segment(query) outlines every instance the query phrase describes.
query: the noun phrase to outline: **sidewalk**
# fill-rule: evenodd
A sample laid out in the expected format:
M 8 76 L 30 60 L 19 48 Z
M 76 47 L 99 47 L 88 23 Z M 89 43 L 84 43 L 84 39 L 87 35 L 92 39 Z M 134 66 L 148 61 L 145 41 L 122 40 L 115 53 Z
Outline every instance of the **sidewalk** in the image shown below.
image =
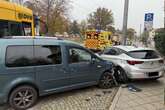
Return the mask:
M 139 81 L 133 82 L 134 85 L 143 90 L 140 92 L 132 92 L 127 89 L 129 88 L 123 88 L 121 86 L 117 94 L 114 99 L 112 104 L 110 108 L 110 110 L 165 110 L 164 99 L 164 78 L 162 78 L 157 81 Z

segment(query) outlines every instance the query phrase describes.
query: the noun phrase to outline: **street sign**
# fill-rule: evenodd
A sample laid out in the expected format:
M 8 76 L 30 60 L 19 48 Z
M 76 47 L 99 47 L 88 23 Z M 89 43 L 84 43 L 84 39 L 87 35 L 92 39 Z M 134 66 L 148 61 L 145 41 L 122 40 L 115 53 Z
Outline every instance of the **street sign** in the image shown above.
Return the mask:
M 145 16 L 145 21 L 153 21 L 154 15 L 153 13 L 146 13 Z
M 147 13 L 145 14 L 144 25 L 144 29 L 148 31 L 152 30 L 153 26 L 154 14 L 155 13 Z

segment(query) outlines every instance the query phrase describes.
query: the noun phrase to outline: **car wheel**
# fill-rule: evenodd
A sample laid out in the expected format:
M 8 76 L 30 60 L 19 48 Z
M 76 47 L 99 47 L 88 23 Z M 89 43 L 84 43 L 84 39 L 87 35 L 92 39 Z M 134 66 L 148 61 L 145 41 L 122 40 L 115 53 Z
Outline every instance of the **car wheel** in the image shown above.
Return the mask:
M 121 67 L 117 67 L 115 71 L 115 76 L 116 80 L 120 83 L 127 83 L 129 79 L 128 78 L 125 72 Z
M 107 72 L 103 73 L 103 74 L 100 79 L 99 83 L 99 87 L 105 89 L 111 88 L 114 84 L 114 82 L 113 77 L 111 72 Z
M 12 91 L 10 96 L 9 97 L 9 103 L 11 107 L 17 110 L 24 110 L 33 106 L 37 100 L 38 96 L 36 89 L 32 88 L 34 87 L 28 86 L 22 86 L 18 87 Z

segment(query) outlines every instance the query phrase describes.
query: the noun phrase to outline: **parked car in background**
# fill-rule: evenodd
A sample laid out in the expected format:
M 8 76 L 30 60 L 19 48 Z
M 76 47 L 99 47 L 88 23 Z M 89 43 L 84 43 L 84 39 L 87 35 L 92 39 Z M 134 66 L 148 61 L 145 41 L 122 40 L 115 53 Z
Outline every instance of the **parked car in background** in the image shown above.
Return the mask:
M 33 38 L 25 36 L 26 37 L 16 37 L 0 38 L 0 54 L 1 52 L 0 59 L 0 104 L 9 102 L 12 107 L 17 110 L 24 110 L 34 105 L 37 100 L 38 96 L 42 96 L 47 94 L 69 90 L 94 85 L 98 85 L 102 88 L 108 88 L 112 86 L 113 82 L 112 78 L 113 68 L 113 64 L 102 59 L 98 57 L 90 51 L 79 45 L 73 42 L 62 40 L 57 40 L 56 38 L 48 37 L 37 37 Z
M 119 81 L 123 82 L 127 82 L 129 78 L 130 79 L 157 79 L 163 76 L 164 72 L 164 61 L 162 57 L 154 50 L 149 48 L 145 48 L 130 46 L 124 46 L 120 45 L 118 46 L 114 46 L 110 48 L 105 49 L 100 56 L 102 58 L 106 60 L 111 61 L 116 65 L 116 76 L 118 80 Z

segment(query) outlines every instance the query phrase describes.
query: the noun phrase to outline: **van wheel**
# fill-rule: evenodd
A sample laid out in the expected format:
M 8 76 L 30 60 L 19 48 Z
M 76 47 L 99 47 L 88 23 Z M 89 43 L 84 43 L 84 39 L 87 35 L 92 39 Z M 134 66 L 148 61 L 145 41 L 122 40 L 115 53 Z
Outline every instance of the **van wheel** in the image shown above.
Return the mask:
M 103 73 L 103 74 L 100 79 L 99 84 L 98 84 L 100 88 L 106 89 L 111 88 L 114 84 L 114 82 L 113 77 L 111 72 L 107 72 Z
M 115 77 L 118 82 L 123 83 L 127 83 L 129 79 L 128 78 L 125 72 L 121 67 L 117 67 L 115 71 Z
M 9 97 L 9 103 L 11 107 L 17 110 L 24 110 L 33 106 L 37 100 L 38 96 L 37 92 L 33 87 L 29 86 L 21 86 L 19 87 L 18 87 L 12 91 L 10 96 Z

